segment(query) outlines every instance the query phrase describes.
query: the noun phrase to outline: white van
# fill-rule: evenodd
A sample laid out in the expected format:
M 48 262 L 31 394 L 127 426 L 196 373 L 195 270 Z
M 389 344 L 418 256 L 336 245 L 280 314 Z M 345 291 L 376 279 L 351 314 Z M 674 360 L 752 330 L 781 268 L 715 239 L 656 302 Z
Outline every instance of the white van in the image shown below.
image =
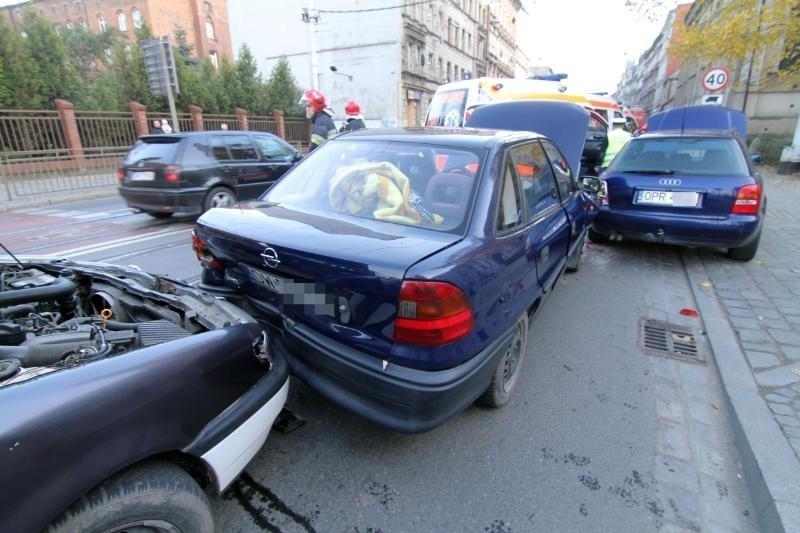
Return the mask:
M 622 107 L 608 97 L 595 94 L 569 93 L 566 86 L 560 81 L 507 78 L 493 78 L 483 77 L 474 79 L 448 83 L 440 86 L 435 93 L 429 106 L 425 122 L 426 126 L 460 127 L 464 124 L 474 108 L 483 104 L 494 101 L 525 99 L 530 100 L 543 99 L 569 101 L 577 103 L 599 112 L 609 126 L 615 116 L 622 117 Z

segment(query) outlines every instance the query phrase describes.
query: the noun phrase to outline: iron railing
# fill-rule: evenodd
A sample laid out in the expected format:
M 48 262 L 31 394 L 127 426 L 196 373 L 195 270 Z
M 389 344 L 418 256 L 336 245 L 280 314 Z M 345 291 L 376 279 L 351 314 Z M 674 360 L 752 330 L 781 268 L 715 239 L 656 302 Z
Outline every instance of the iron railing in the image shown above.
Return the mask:
M 11 202 L 15 198 L 28 197 L 44 193 L 58 193 L 64 191 L 77 191 L 99 186 L 114 185 L 116 169 L 123 156 L 136 141 L 137 131 L 134 114 L 129 112 L 74 111 L 74 121 L 65 122 L 56 110 L 0 110 L 0 200 Z M 310 136 L 309 123 L 305 118 L 285 118 L 284 123 L 284 139 L 300 150 L 307 148 Z M 202 114 L 202 130 L 218 130 L 224 122 L 231 129 L 238 129 L 237 115 Z M 274 117 L 247 116 L 249 130 L 280 134 L 279 126 Z M 195 131 L 195 120 L 190 113 L 180 113 L 177 118 L 180 131 Z M 149 120 L 164 116 L 148 113 Z

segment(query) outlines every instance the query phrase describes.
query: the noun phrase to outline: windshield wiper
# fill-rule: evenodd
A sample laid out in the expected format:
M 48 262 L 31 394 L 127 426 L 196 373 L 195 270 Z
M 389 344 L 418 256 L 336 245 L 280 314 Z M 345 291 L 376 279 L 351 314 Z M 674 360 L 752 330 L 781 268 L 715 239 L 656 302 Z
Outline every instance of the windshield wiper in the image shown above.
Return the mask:
M 671 175 L 675 174 L 675 170 L 661 170 L 636 169 L 632 170 L 624 170 L 620 172 L 625 173 L 646 174 L 649 175 Z

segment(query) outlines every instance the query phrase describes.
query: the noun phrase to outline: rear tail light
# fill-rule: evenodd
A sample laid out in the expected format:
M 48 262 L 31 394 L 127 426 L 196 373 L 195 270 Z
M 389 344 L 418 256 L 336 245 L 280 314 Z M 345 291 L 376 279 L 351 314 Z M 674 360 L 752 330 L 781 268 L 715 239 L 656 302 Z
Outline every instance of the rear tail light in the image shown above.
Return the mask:
M 180 175 L 181 169 L 180 165 L 169 165 L 164 168 L 164 176 L 166 181 L 171 182 L 176 182 L 180 181 Z
M 466 296 L 459 288 L 448 283 L 428 281 L 407 281 L 402 282 L 399 299 L 398 311 L 394 326 L 394 340 L 399 343 L 427 346 L 436 346 L 450 343 L 466 336 L 473 329 L 474 317 Z
M 223 263 L 213 255 L 207 245 L 198 237 L 193 230 L 191 235 L 192 247 L 198 260 L 204 268 L 208 268 L 216 270 L 224 270 L 225 268 Z
M 125 171 L 122 169 L 118 169 L 116 172 L 116 177 L 119 182 L 123 181 L 126 175 Z
M 731 213 L 733 214 L 754 215 L 759 213 L 760 209 L 762 190 L 760 185 L 756 184 L 746 185 L 738 189 L 737 197 L 734 203 Z

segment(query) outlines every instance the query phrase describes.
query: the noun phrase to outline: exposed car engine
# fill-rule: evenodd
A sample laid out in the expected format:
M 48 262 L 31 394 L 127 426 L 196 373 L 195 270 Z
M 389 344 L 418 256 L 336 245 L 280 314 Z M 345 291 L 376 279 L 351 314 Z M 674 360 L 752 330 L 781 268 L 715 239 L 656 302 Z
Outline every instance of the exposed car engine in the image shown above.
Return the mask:
M 37 262 L 0 262 L 0 387 L 29 379 L 60 368 L 86 363 L 136 349 L 166 342 L 240 321 L 246 321 L 246 317 L 222 316 L 210 297 L 205 302 L 194 294 L 191 309 L 187 306 L 185 294 L 177 297 L 187 286 L 126 267 L 52 260 Z

